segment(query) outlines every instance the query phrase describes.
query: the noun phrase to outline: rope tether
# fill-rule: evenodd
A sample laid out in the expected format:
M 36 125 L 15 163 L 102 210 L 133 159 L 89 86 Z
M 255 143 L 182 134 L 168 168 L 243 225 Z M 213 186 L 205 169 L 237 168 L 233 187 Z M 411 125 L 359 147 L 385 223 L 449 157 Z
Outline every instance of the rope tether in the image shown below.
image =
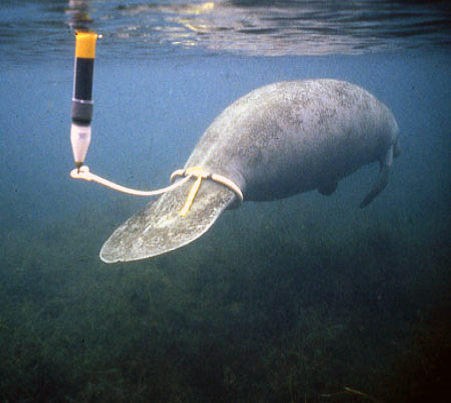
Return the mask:
M 145 191 L 137 190 L 116 184 L 97 175 L 91 173 L 88 166 L 83 166 L 78 169 L 72 170 L 70 176 L 75 179 L 83 179 L 88 181 L 92 181 L 120 192 L 137 196 L 154 196 L 170 192 L 187 182 L 192 177 L 196 177 L 196 181 L 191 188 L 184 206 L 180 212 L 180 216 L 184 217 L 188 212 L 200 187 L 202 179 L 210 179 L 227 187 L 233 191 L 242 203 L 243 199 L 243 195 L 239 187 L 231 180 L 221 175 L 208 173 L 200 167 L 193 167 L 185 169 L 180 169 L 173 172 L 170 177 L 171 183 L 179 176 L 184 176 L 183 179 L 167 187 L 150 191 Z

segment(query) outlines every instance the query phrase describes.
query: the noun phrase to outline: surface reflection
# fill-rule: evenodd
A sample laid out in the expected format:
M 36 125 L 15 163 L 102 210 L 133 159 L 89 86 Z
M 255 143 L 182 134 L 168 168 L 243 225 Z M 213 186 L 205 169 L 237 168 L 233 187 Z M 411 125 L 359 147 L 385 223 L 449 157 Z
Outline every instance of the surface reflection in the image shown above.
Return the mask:
M 227 0 L 205 1 L 140 1 L 72 0 L 49 1 L 25 0 L 21 2 L 5 1 L 2 5 L 0 25 L 0 45 L 14 45 L 8 52 L 16 55 L 25 52 L 36 55 L 54 50 L 58 52 L 71 46 L 73 39 L 67 28 L 95 30 L 103 35 L 102 48 L 112 55 L 126 51 L 137 56 L 149 56 L 182 55 L 188 51 L 190 55 L 228 52 L 244 55 L 273 56 L 296 55 L 350 54 L 401 49 L 451 45 L 451 2 L 390 1 L 370 0 L 330 2 L 297 0 L 285 1 Z
M 142 24 L 119 28 L 121 38 L 144 36 L 158 42 L 165 42 L 184 47 L 199 45 L 211 51 L 225 51 L 250 55 L 267 55 L 271 56 L 292 55 L 317 55 L 335 53 L 361 53 L 367 51 L 393 50 L 402 47 L 420 46 L 429 41 L 443 41 L 446 36 L 439 39 L 438 31 L 446 32 L 449 39 L 449 6 L 443 4 L 433 7 L 429 4 L 401 2 L 385 2 L 370 0 L 334 2 L 312 1 L 244 1 L 218 0 L 214 2 L 184 3 L 180 2 L 168 4 L 142 3 L 116 7 L 112 12 L 121 12 L 123 20 L 136 16 Z
M 67 22 L 70 27 L 77 30 L 85 30 L 89 29 L 89 26 L 93 23 L 93 19 L 90 14 L 92 5 L 90 0 L 69 0 L 67 9 L 65 10 L 67 18 Z

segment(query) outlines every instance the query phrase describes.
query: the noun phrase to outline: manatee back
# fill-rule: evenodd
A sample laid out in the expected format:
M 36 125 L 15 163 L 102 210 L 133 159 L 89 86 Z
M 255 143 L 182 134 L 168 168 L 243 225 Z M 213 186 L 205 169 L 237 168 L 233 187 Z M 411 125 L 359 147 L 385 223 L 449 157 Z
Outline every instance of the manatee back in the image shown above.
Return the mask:
M 272 200 L 311 190 L 337 181 L 364 165 L 378 160 L 396 141 L 398 129 L 396 122 L 390 110 L 367 91 L 353 84 L 336 80 L 323 79 L 321 80 L 291 81 L 272 84 L 253 91 L 239 99 L 223 111 L 213 122 L 200 139 L 186 166 L 200 165 L 209 171 L 219 173 L 235 181 L 242 189 L 246 200 Z

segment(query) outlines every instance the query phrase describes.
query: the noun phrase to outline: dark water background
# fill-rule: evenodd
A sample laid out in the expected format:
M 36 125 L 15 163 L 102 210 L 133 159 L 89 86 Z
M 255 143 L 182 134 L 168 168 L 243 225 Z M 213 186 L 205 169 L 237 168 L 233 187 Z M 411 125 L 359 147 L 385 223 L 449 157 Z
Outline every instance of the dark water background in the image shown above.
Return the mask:
M 0 8 L 0 159 L 0 402 L 369 402 L 437 402 L 449 385 L 450 342 L 451 104 L 450 8 L 448 2 L 384 1 L 308 2 L 297 1 L 153 2 L 2 1 Z M 68 178 L 73 165 L 69 139 L 74 47 L 73 26 L 83 10 L 84 24 L 100 32 L 95 69 L 93 138 L 87 161 L 93 171 L 126 185 L 147 189 L 166 185 L 171 171 L 182 167 L 203 131 L 226 106 L 253 88 L 279 80 L 330 77 L 352 81 L 369 90 L 392 109 L 401 129 L 402 154 L 395 162 L 388 187 L 365 211 L 357 207 L 375 179 L 377 165 L 369 166 L 342 181 L 329 198 L 314 192 L 271 203 L 246 203 L 238 210 L 227 212 L 202 239 L 180 250 L 143 262 L 106 266 L 99 261 L 98 251 L 113 229 L 147 202 Z

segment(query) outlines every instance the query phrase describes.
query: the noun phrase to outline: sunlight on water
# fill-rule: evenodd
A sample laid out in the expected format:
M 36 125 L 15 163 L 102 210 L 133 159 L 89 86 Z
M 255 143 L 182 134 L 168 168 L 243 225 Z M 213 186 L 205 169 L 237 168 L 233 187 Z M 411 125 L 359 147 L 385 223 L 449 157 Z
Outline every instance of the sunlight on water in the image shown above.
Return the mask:
M 246 55 L 280 56 L 285 55 L 316 55 L 336 53 L 359 53 L 370 51 L 392 50 L 402 47 L 415 46 L 409 41 L 415 36 L 415 45 L 437 41 L 433 30 L 429 25 L 446 28 L 446 21 L 439 7 L 431 8 L 424 5 L 408 6 L 403 2 L 355 1 L 332 2 L 308 1 L 219 1 L 213 2 L 186 3 L 178 2 L 168 4 L 142 3 L 116 7 L 108 11 L 106 19 L 111 18 L 113 14 L 119 13 L 122 23 L 116 34 L 121 38 L 129 38 L 149 43 L 167 43 L 187 48 L 195 46 L 214 52 L 226 51 Z M 138 19 L 139 25 L 123 25 L 129 19 Z
M 2 13 L 2 22 L 0 26 L 0 45 L 16 45 L 9 51 L 18 54 L 30 53 L 43 56 L 47 52 L 58 52 L 65 49 L 72 40 L 67 27 L 88 27 L 101 33 L 105 37 L 103 46 L 109 46 L 111 54 L 133 51 L 135 55 L 176 55 L 195 50 L 199 54 L 225 52 L 243 55 L 273 56 L 296 55 L 353 54 L 450 44 L 450 24 L 451 8 L 448 2 L 418 2 L 365 0 L 333 2 L 311 1 L 282 1 L 218 0 L 214 2 L 191 1 L 151 2 L 136 2 L 71 0 L 58 2 L 42 1 L 6 2 Z

